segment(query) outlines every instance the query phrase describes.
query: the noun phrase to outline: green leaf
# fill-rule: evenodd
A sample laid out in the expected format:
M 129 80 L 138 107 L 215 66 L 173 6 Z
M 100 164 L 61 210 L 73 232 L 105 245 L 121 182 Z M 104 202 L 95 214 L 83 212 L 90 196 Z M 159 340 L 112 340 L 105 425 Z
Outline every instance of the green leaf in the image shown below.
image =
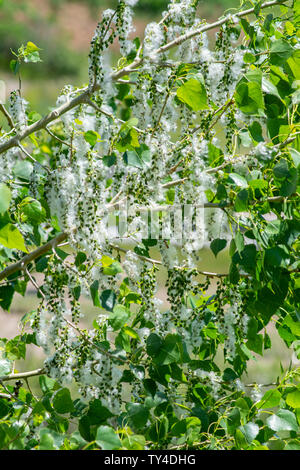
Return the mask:
M 160 442 L 162 441 L 166 438 L 169 426 L 169 421 L 167 417 L 165 416 L 161 416 L 160 418 L 155 421 L 149 430 L 147 435 L 148 439 L 152 439 L 150 440 L 156 442 Z
M 297 81 L 300 80 L 300 52 L 299 50 L 295 50 L 291 57 L 287 59 L 287 64 L 292 74 L 292 75 Z M 298 100 L 299 98 L 299 86 L 298 88 Z
M 197 111 L 208 108 L 207 98 L 205 86 L 202 79 L 199 80 L 195 78 L 191 78 L 181 86 L 177 90 L 177 97 L 183 102 L 187 104 L 195 111 Z
M 227 422 L 227 427 L 230 434 L 233 434 L 237 427 L 239 427 L 241 423 L 240 422 L 241 417 L 240 412 L 240 410 L 236 407 L 232 409 L 228 415 Z
M 0 229 L 0 244 L 1 244 L 6 247 L 12 249 L 17 249 L 22 251 L 26 253 L 28 252 L 27 248 L 25 246 L 23 237 L 19 230 L 13 224 L 9 223 Z
M 7 211 L 9 207 L 11 199 L 11 192 L 9 188 L 4 183 L 0 183 L 0 214 L 1 214 Z
M 135 428 L 139 429 L 143 428 L 146 424 L 148 420 L 149 414 L 149 409 L 145 406 L 143 404 L 137 403 L 127 403 L 126 406 L 127 413 L 128 415 L 129 421 L 133 426 Z
M 94 147 L 97 142 L 100 141 L 100 135 L 96 132 L 92 130 L 90 130 L 84 133 L 84 137 L 86 141 L 87 142 L 92 146 L 90 147 Z
M 286 397 L 286 402 L 289 406 L 293 408 L 298 409 L 300 408 L 300 390 L 295 390 L 295 391 L 288 393 L 288 395 Z
M 270 50 L 270 60 L 271 64 L 276 65 L 282 66 L 282 63 L 288 59 L 293 53 L 294 49 L 292 47 L 288 42 L 283 39 L 280 39 L 273 41 Z
M 50 430 L 48 433 L 46 429 L 44 429 L 40 431 L 40 437 L 39 450 L 55 450 L 59 449 L 54 445 L 54 439 Z
M 273 170 L 275 177 L 280 179 L 281 178 L 286 178 L 290 176 L 290 173 L 288 164 L 287 160 L 282 158 L 274 167 Z
M 154 359 L 155 363 L 159 365 L 165 365 L 173 363 L 173 362 L 178 363 L 182 363 L 181 356 L 181 341 L 179 336 L 175 334 L 168 334 L 165 338 L 160 348 L 158 353 Z
M 234 370 L 230 368 L 226 368 L 223 373 L 222 379 L 226 382 L 231 382 L 238 378 L 238 377 Z
M 217 238 L 211 242 L 210 247 L 212 251 L 213 252 L 215 257 L 217 257 L 217 254 L 225 248 L 228 240 L 222 239 Z
M 43 393 L 43 394 L 47 394 L 49 392 L 53 392 L 58 386 L 58 384 L 56 380 L 46 376 L 47 375 L 43 375 L 39 377 L 39 384 Z
M 121 265 L 118 261 L 114 261 L 108 266 L 103 267 L 103 274 L 111 276 L 113 276 L 123 271 Z
M 108 321 L 109 323 L 112 327 L 114 331 L 121 329 L 124 324 L 126 323 L 130 316 L 130 310 L 123 306 L 123 305 L 118 304 L 116 305 L 115 305 L 112 312 L 110 313 Z
M 79 251 L 76 255 L 75 260 L 75 265 L 78 267 L 86 261 L 87 257 L 85 253 Z
M 211 143 L 208 143 L 208 160 L 211 167 L 215 167 L 221 164 L 224 160 L 224 156 L 222 150 Z
M 14 59 L 10 61 L 10 68 L 12 72 L 16 75 L 19 71 L 20 67 L 21 64 L 20 64 L 19 60 Z
M 290 176 L 286 178 L 286 179 L 282 184 L 280 190 L 280 195 L 286 197 L 292 195 L 295 191 L 296 193 L 298 182 L 298 173 L 296 168 L 291 168 L 290 171 Z
M 263 142 L 264 140 L 264 138 L 262 134 L 262 128 L 261 124 L 257 121 L 254 121 L 248 128 L 252 138 L 257 142 Z
M 27 197 L 22 201 L 21 205 L 22 211 L 27 217 L 33 221 L 38 222 L 40 222 L 46 218 L 46 212 L 39 201 L 32 198 Z
M 11 361 L 7 359 L 0 359 L 0 376 L 5 376 L 10 374 L 12 370 L 12 361 Z
M 55 393 L 53 397 L 52 402 L 54 408 L 57 413 L 62 414 L 68 413 L 74 411 L 74 406 L 71 397 L 69 389 L 65 388 L 59 390 Z
M 102 158 L 103 164 L 108 167 L 110 167 L 116 164 L 117 160 L 117 158 L 115 154 L 113 153 L 114 154 L 103 156 Z
M 294 164 L 296 168 L 300 166 L 300 151 L 299 153 L 296 149 L 292 148 L 289 148 L 290 153 L 293 160 Z
M 262 89 L 265 93 L 276 96 L 280 101 L 281 99 L 281 97 L 276 87 L 269 79 L 264 76 L 263 75 L 262 82 Z
M 30 53 L 41 50 L 41 49 L 32 42 L 31 41 L 27 42 L 27 43 L 25 51 L 26 53 Z
M 41 62 L 40 56 L 38 51 L 33 51 L 35 52 L 28 53 L 24 58 L 24 62 L 27 63 L 31 62 L 34 63 Z
M 256 114 L 264 109 L 264 102 L 262 90 L 261 75 L 257 74 L 257 69 L 251 73 L 250 71 L 245 77 L 244 76 L 237 85 L 235 93 L 235 100 L 238 107 L 243 113 L 248 114 Z
M 247 211 L 248 207 L 248 199 L 249 195 L 247 189 L 242 189 L 244 190 L 239 191 L 235 200 L 234 207 L 234 211 L 237 212 L 243 212 Z
M 97 307 L 101 307 L 101 306 L 99 298 L 99 281 L 95 280 L 91 285 L 90 287 L 90 291 L 93 303 L 93 305 Z
M 257 61 L 255 60 L 257 60 L 255 55 L 249 52 L 246 52 L 243 57 L 243 61 L 246 63 L 253 63 Z
M 287 266 L 290 255 L 287 251 L 287 250 L 282 247 L 278 246 L 265 250 L 265 264 L 271 266 L 278 266 L 285 267 Z
M 284 448 L 284 450 L 298 450 L 299 452 L 300 448 L 300 444 L 299 441 L 295 440 L 290 440 L 292 441 L 289 441 L 287 445 Z
M 247 188 L 248 187 L 248 183 L 246 179 L 242 176 L 236 173 L 230 173 L 229 176 L 229 182 L 232 182 L 236 184 L 236 186 L 243 187 L 243 188 Z
M 241 252 L 241 253 L 236 252 L 232 258 L 232 262 L 240 265 L 248 272 L 254 268 L 256 264 L 256 254 L 257 256 L 256 246 L 253 244 L 249 244 L 245 246 L 245 247 Z
M 114 307 L 116 300 L 117 297 L 114 291 L 113 291 L 109 289 L 102 291 L 102 292 L 100 296 L 101 306 L 105 309 L 109 311 L 112 311 Z
M 274 414 L 267 418 L 267 424 L 272 430 L 277 431 L 293 431 L 297 432 L 298 430 L 298 426 L 295 414 L 288 410 L 282 409 L 275 414 Z
M 24 161 L 18 161 L 15 165 L 13 169 L 13 172 L 15 176 L 21 179 L 28 180 L 29 180 L 31 175 L 33 171 L 33 167 L 32 163 L 26 160 L 22 160 Z
M 118 436 L 113 428 L 109 426 L 100 426 L 97 430 L 96 438 L 95 440 L 98 446 L 102 448 L 102 450 L 110 450 L 119 449 L 121 446 L 121 442 L 119 436 Z
M 146 442 L 145 437 L 141 435 L 134 435 L 128 434 L 126 438 L 122 440 L 122 447 L 124 447 L 128 450 L 142 450 L 145 448 Z
M 153 357 L 158 354 L 159 351 L 163 343 L 162 339 L 156 334 L 155 333 L 151 333 L 147 339 L 146 343 L 146 347 L 147 353 L 149 356 Z
M 259 427 L 257 424 L 253 423 L 247 423 L 239 428 L 244 435 L 249 445 L 255 438 L 258 435 L 259 431 Z
M 134 339 L 138 340 L 139 342 L 140 338 L 136 331 L 130 327 L 126 326 L 123 329 L 125 334 L 126 334 Z
M 245 245 L 244 244 L 244 237 L 240 231 L 238 231 L 235 236 L 235 240 L 234 238 L 236 248 L 240 254 L 243 250 Z
M 9 412 L 10 410 L 9 403 L 8 405 L 7 400 L 3 399 L 0 399 L 0 419 L 4 418 Z
M 91 401 L 90 400 L 89 407 L 86 417 L 87 416 L 91 425 L 98 425 L 103 423 L 109 418 L 113 416 L 111 412 L 105 407 L 102 405 L 101 400 L 97 399 L 95 399 Z
M 292 36 L 295 30 L 294 24 L 289 21 L 286 21 L 285 24 L 285 29 L 288 35 Z
M 253 338 L 249 339 L 246 344 L 246 345 L 250 350 L 255 352 L 258 354 L 262 355 L 263 353 L 263 344 L 264 342 L 263 337 L 260 333 Z
M 256 403 L 257 408 L 263 408 L 263 409 L 275 407 L 279 405 L 281 398 L 281 394 L 278 390 L 274 389 L 275 390 L 268 390 L 257 404 Z
M 26 353 L 26 345 L 24 341 L 18 336 L 6 342 L 6 348 L 5 346 L 6 354 L 7 358 L 11 360 L 24 359 L 25 359 Z
M 138 154 L 135 150 L 130 150 L 132 151 L 126 151 L 123 155 L 123 159 L 126 164 L 126 165 L 141 169 L 144 167 L 143 162 Z
M 293 334 L 300 337 L 300 322 L 298 321 L 294 321 L 290 315 L 287 315 L 284 320 L 284 321 L 283 325 L 287 325 Z

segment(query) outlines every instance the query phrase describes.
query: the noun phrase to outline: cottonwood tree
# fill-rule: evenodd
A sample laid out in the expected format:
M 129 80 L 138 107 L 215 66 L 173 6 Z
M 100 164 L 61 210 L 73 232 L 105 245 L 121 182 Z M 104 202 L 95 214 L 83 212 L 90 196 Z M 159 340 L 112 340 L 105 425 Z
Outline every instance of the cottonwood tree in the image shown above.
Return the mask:
M 36 289 L 40 303 L 36 310 L 23 315 L 20 332 L 13 339 L 1 338 L 0 383 L 0 448 L 5 449 L 299 449 L 300 398 L 299 369 L 291 365 L 271 384 L 250 384 L 244 381 L 249 361 L 271 347 L 268 325 L 275 325 L 278 334 L 297 357 L 300 345 L 299 203 L 300 4 L 295 1 L 243 2 L 241 8 L 225 13 L 218 21 L 209 24 L 198 16 L 198 0 L 172 0 L 160 20 L 146 25 L 144 39 L 134 38 L 132 23 L 134 0 L 120 0 L 115 10 L 104 10 L 90 45 L 88 83 L 82 88 L 65 85 L 49 115 L 40 117 L 23 97 L 21 85 L 0 108 L 7 121 L 0 135 L 1 168 L 0 201 L 0 306 L 8 312 L 15 292 L 25 296 L 28 285 Z M 216 255 L 227 248 L 231 261 L 226 272 L 199 271 L 199 250 L 205 245 Z M 38 370 L 18 372 L 14 362 L 25 359 L 27 345 L 32 344 L 42 349 L 47 357 Z M 16 52 L 10 68 L 19 77 L 25 62 L 40 60 L 39 48 L 30 41 Z M 99 311 L 95 317 L 83 318 L 81 307 L 82 296 L 88 296 Z M 118 42 L 120 55 L 115 65 L 111 65 L 110 47 Z M 166 290 L 167 302 L 160 301 L 160 290 Z M 38 391 L 29 383 L 39 378 Z

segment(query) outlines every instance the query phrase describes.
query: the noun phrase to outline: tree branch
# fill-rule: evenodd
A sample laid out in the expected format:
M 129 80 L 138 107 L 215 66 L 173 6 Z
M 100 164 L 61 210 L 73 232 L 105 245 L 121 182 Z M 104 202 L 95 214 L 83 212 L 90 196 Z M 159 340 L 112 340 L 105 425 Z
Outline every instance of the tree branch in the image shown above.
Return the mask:
M 184 42 L 204 32 L 220 27 L 228 21 L 228 16 L 224 18 L 213 23 L 208 24 L 201 27 L 193 31 L 187 33 L 178 37 L 172 41 L 156 50 L 156 54 L 161 54 L 176 46 L 180 45 Z M 260 8 L 261 10 L 267 8 L 285 3 L 288 0 L 276 0 L 268 2 L 262 4 Z M 233 14 L 233 16 L 240 18 L 248 15 L 254 13 L 255 8 L 254 7 L 247 10 Z
M 13 380 L 24 379 L 30 377 L 37 376 L 41 375 L 45 373 L 45 370 L 42 368 L 34 370 L 31 371 L 13 374 L 11 374 L 4 376 L 0 376 L 0 383 L 6 381 Z
M 61 233 L 51 240 L 44 245 L 31 252 L 25 256 L 17 262 L 12 264 L 4 269 L 0 274 L 0 281 L 6 278 L 16 272 L 20 270 L 24 270 L 29 263 L 39 257 L 46 253 L 63 241 L 66 240 L 68 235 L 65 233 Z
M 7 110 L 3 104 L 0 104 L 0 110 L 3 114 L 7 120 L 8 123 L 11 129 L 14 129 L 15 127 L 15 125 L 12 118 L 10 114 Z

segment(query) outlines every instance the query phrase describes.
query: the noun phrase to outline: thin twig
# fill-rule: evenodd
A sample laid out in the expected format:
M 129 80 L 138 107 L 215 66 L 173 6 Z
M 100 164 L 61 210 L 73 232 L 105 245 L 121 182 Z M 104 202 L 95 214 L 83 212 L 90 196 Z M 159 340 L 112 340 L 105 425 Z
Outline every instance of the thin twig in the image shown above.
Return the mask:
M 0 110 L 3 114 L 7 120 L 9 125 L 12 130 L 15 128 L 15 125 L 13 120 L 10 114 L 7 110 L 3 104 L 0 104 Z
M 124 124 L 127 122 L 123 120 L 115 117 L 114 115 L 109 113 L 96 105 L 93 101 L 89 99 L 89 100 L 86 101 L 86 104 L 90 105 L 92 107 L 97 111 L 108 117 L 121 123 Z M 137 132 L 144 133 L 145 131 L 134 126 L 131 127 L 137 131 Z
M 72 145 L 67 142 L 61 139 L 57 136 L 46 126 L 45 129 L 49 134 L 51 136 L 55 139 L 62 144 L 67 146 L 70 147 L 72 147 L 70 146 Z
M 50 174 L 51 172 L 50 168 L 42 164 L 31 155 L 19 142 L 18 146 L 23 153 L 34 163 L 38 165 L 45 170 Z

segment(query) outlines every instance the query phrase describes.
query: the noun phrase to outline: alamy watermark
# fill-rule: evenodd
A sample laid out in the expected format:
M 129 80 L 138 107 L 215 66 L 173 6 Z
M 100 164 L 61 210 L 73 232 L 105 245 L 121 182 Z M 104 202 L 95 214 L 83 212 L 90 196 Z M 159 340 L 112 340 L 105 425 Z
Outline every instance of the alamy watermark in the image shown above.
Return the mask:
M 133 236 L 137 239 L 158 239 L 171 240 L 178 243 L 185 241 L 197 241 L 197 247 L 200 248 L 204 245 L 206 232 L 205 227 L 204 209 L 203 205 L 184 204 L 180 205 L 165 205 L 153 207 L 149 206 L 137 206 L 130 204 L 124 203 L 113 208 L 105 218 L 106 228 L 107 232 L 111 238 L 120 239 L 125 239 Z

